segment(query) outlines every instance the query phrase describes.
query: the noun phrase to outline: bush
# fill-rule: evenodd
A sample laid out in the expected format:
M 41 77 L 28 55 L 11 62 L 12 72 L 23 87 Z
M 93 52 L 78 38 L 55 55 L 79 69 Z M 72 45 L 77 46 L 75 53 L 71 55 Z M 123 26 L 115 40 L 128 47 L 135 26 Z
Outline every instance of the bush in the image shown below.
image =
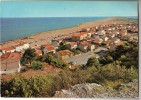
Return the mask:
M 43 64 L 39 61 L 33 61 L 31 64 L 31 68 L 35 70 L 43 69 L 44 68 Z
M 97 58 L 93 57 L 89 58 L 86 64 L 86 66 L 90 67 L 93 66 L 98 67 L 100 64 Z
M 48 63 L 53 66 L 61 68 L 63 68 L 67 66 L 67 64 L 63 62 L 60 58 L 56 57 L 56 55 L 50 53 L 50 54 L 45 55 L 41 56 L 40 56 L 35 60 L 39 61 L 37 60 Z

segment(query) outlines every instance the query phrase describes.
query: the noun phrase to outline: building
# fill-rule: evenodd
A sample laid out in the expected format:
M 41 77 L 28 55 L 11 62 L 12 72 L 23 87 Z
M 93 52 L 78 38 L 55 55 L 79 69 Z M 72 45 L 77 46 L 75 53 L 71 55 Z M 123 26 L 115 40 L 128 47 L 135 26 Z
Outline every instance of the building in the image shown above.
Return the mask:
M 99 38 L 95 38 L 97 39 L 94 39 L 93 43 L 96 44 L 101 44 L 103 41 L 103 39 Z
M 102 35 L 106 34 L 106 31 L 105 30 L 101 30 L 97 32 L 98 35 Z
M 20 43 L 13 46 L 15 49 L 15 51 L 20 52 L 18 51 L 24 50 L 28 48 L 29 48 L 29 43 L 24 42 L 20 42 Z
M 77 43 L 75 42 L 71 42 L 67 44 L 68 48 L 71 49 L 76 49 L 77 47 Z
M 38 46 L 33 49 L 35 49 L 35 53 L 40 56 L 42 55 L 42 51 L 40 47 Z
M 81 51 L 86 52 L 90 50 L 91 51 L 93 51 L 95 48 L 95 46 L 91 44 L 86 41 L 83 41 L 79 43 L 78 47 Z
M 3 55 L 4 54 L 10 52 L 15 52 L 16 49 L 14 47 L 10 46 L 11 47 L 1 47 L 1 51 Z
M 21 69 L 20 64 L 21 54 L 19 53 L 13 52 L 9 52 L 4 54 L 0 57 L 1 63 L 0 67 L 1 65 L 1 73 L 6 73 L 6 71 L 12 71 L 9 73 L 13 72 L 17 72 L 19 69 L 20 67 Z
M 57 52 L 56 51 L 56 55 L 62 59 L 66 59 L 73 56 L 73 52 L 72 52 L 68 50 L 62 50 Z
M 76 33 L 72 34 L 72 40 L 75 41 L 79 41 L 85 39 L 87 36 L 87 32 L 79 32 L 81 33 Z
M 52 45 L 57 49 L 60 44 L 62 41 L 63 40 L 57 39 L 53 39 L 51 42 Z
M 55 53 L 56 51 L 55 47 L 48 42 L 44 45 L 43 44 L 44 48 L 42 50 L 44 55 L 45 54 L 51 52 Z
M 121 40 L 117 37 L 116 37 L 111 40 L 115 43 L 119 43 L 120 41 Z

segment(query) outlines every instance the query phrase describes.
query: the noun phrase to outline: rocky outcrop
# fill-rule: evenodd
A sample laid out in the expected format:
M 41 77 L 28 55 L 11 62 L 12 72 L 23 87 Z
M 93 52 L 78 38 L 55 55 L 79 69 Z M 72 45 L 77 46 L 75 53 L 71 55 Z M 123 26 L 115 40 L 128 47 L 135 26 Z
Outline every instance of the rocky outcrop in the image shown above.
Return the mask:
M 54 97 L 61 98 L 138 98 L 138 82 L 137 80 L 133 80 L 133 81 L 127 84 L 123 84 L 119 85 L 115 88 L 114 89 L 110 87 L 106 88 L 103 86 L 95 83 L 91 83 L 79 84 L 73 86 L 69 89 L 67 90 L 63 89 L 60 91 L 56 91 L 56 95 L 55 93 Z

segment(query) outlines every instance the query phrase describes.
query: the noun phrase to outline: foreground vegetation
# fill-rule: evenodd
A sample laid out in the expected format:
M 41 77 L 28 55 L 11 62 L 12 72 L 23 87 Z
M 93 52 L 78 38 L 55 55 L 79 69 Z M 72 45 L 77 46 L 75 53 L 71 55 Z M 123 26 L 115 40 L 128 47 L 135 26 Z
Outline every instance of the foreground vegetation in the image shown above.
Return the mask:
M 72 85 L 84 83 L 96 83 L 100 84 L 104 86 L 110 86 L 114 89 L 122 83 L 127 83 L 133 80 L 138 78 L 138 47 L 137 43 L 129 42 L 125 44 L 126 45 L 116 47 L 116 50 L 109 52 L 109 54 L 108 55 L 98 59 L 94 58 L 93 57 L 88 60 L 86 65 L 84 66 L 86 67 L 79 66 L 75 66 L 75 68 L 73 69 L 69 69 L 66 64 L 62 62 L 59 58 L 56 58 L 55 55 L 50 54 L 41 56 L 35 56 L 33 52 L 32 54 L 30 51 L 30 56 L 34 56 L 34 59 L 32 59 L 25 54 L 25 57 L 29 58 L 27 59 L 23 59 L 23 62 L 30 63 L 33 69 L 38 70 L 42 69 L 42 65 L 41 62 L 46 62 L 54 66 L 63 68 L 64 70 L 55 75 L 51 73 L 44 74 L 32 77 L 33 78 L 27 79 L 21 76 L 18 76 L 7 81 L 6 81 L 2 79 L 1 84 L 1 96 L 4 97 L 52 97 L 55 93 L 55 91 L 58 91 L 65 88 L 66 89 L 70 88 Z

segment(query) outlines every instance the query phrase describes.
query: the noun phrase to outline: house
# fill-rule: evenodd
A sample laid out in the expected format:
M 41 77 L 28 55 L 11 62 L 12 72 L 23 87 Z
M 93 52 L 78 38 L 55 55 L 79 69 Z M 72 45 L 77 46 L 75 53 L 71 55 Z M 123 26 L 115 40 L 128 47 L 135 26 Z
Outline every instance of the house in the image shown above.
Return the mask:
M 77 47 L 77 43 L 75 42 L 71 42 L 67 45 L 69 49 L 76 49 Z
M 14 52 L 16 49 L 14 47 L 10 46 L 8 47 L 1 47 L 1 52 L 4 54 L 10 52 Z
M 44 54 L 49 53 L 47 52 L 51 52 L 55 53 L 56 51 L 55 47 L 48 42 L 44 45 L 42 46 L 44 46 L 43 50 L 42 50 Z
M 100 38 L 95 38 L 93 42 L 95 44 L 100 44 L 104 41 Z
M 106 34 L 106 31 L 105 30 L 101 30 L 97 32 L 98 35 L 102 35 Z
M 104 35 L 102 35 L 101 37 L 105 43 L 106 40 L 107 42 L 109 38 L 109 36 L 108 38 L 106 34 Z
M 111 30 L 109 33 L 109 37 L 114 38 L 115 36 L 115 35 Z
M 19 52 L 19 51 L 29 48 L 29 43 L 24 42 L 20 42 L 20 43 L 13 46 L 15 49 L 15 51 Z
M 16 70 L 17 72 L 18 70 L 20 65 L 20 61 L 21 55 L 20 53 L 13 52 L 9 52 L 4 54 L 0 57 L 1 63 L 0 67 L 1 65 L 1 71 L 4 71 L 12 70 L 12 72 Z M 2 73 L 3 72 L 1 72 L 1 73 Z
M 57 49 L 60 44 L 62 41 L 63 40 L 57 39 L 53 39 L 51 42 L 52 45 Z
M 117 37 L 116 37 L 111 40 L 115 43 L 119 43 L 120 41 L 121 40 Z
M 81 33 L 76 33 L 72 34 L 72 40 L 75 41 L 79 41 L 85 39 L 87 36 L 87 32 L 79 32 Z
M 73 56 L 73 52 L 72 52 L 68 50 L 62 50 L 57 52 L 56 51 L 56 55 L 62 59 L 65 59 Z
M 90 31 L 90 28 L 82 28 L 82 31 L 85 32 Z
M 36 54 L 40 56 L 42 55 L 42 51 L 40 47 L 34 47 L 35 51 Z
M 95 46 L 91 44 L 86 41 L 83 41 L 79 43 L 78 47 L 81 51 L 86 52 L 90 50 L 91 51 L 93 51 L 95 48 Z
M 120 31 L 119 34 L 120 36 L 125 37 L 127 36 L 127 33 L 122 31 Z

